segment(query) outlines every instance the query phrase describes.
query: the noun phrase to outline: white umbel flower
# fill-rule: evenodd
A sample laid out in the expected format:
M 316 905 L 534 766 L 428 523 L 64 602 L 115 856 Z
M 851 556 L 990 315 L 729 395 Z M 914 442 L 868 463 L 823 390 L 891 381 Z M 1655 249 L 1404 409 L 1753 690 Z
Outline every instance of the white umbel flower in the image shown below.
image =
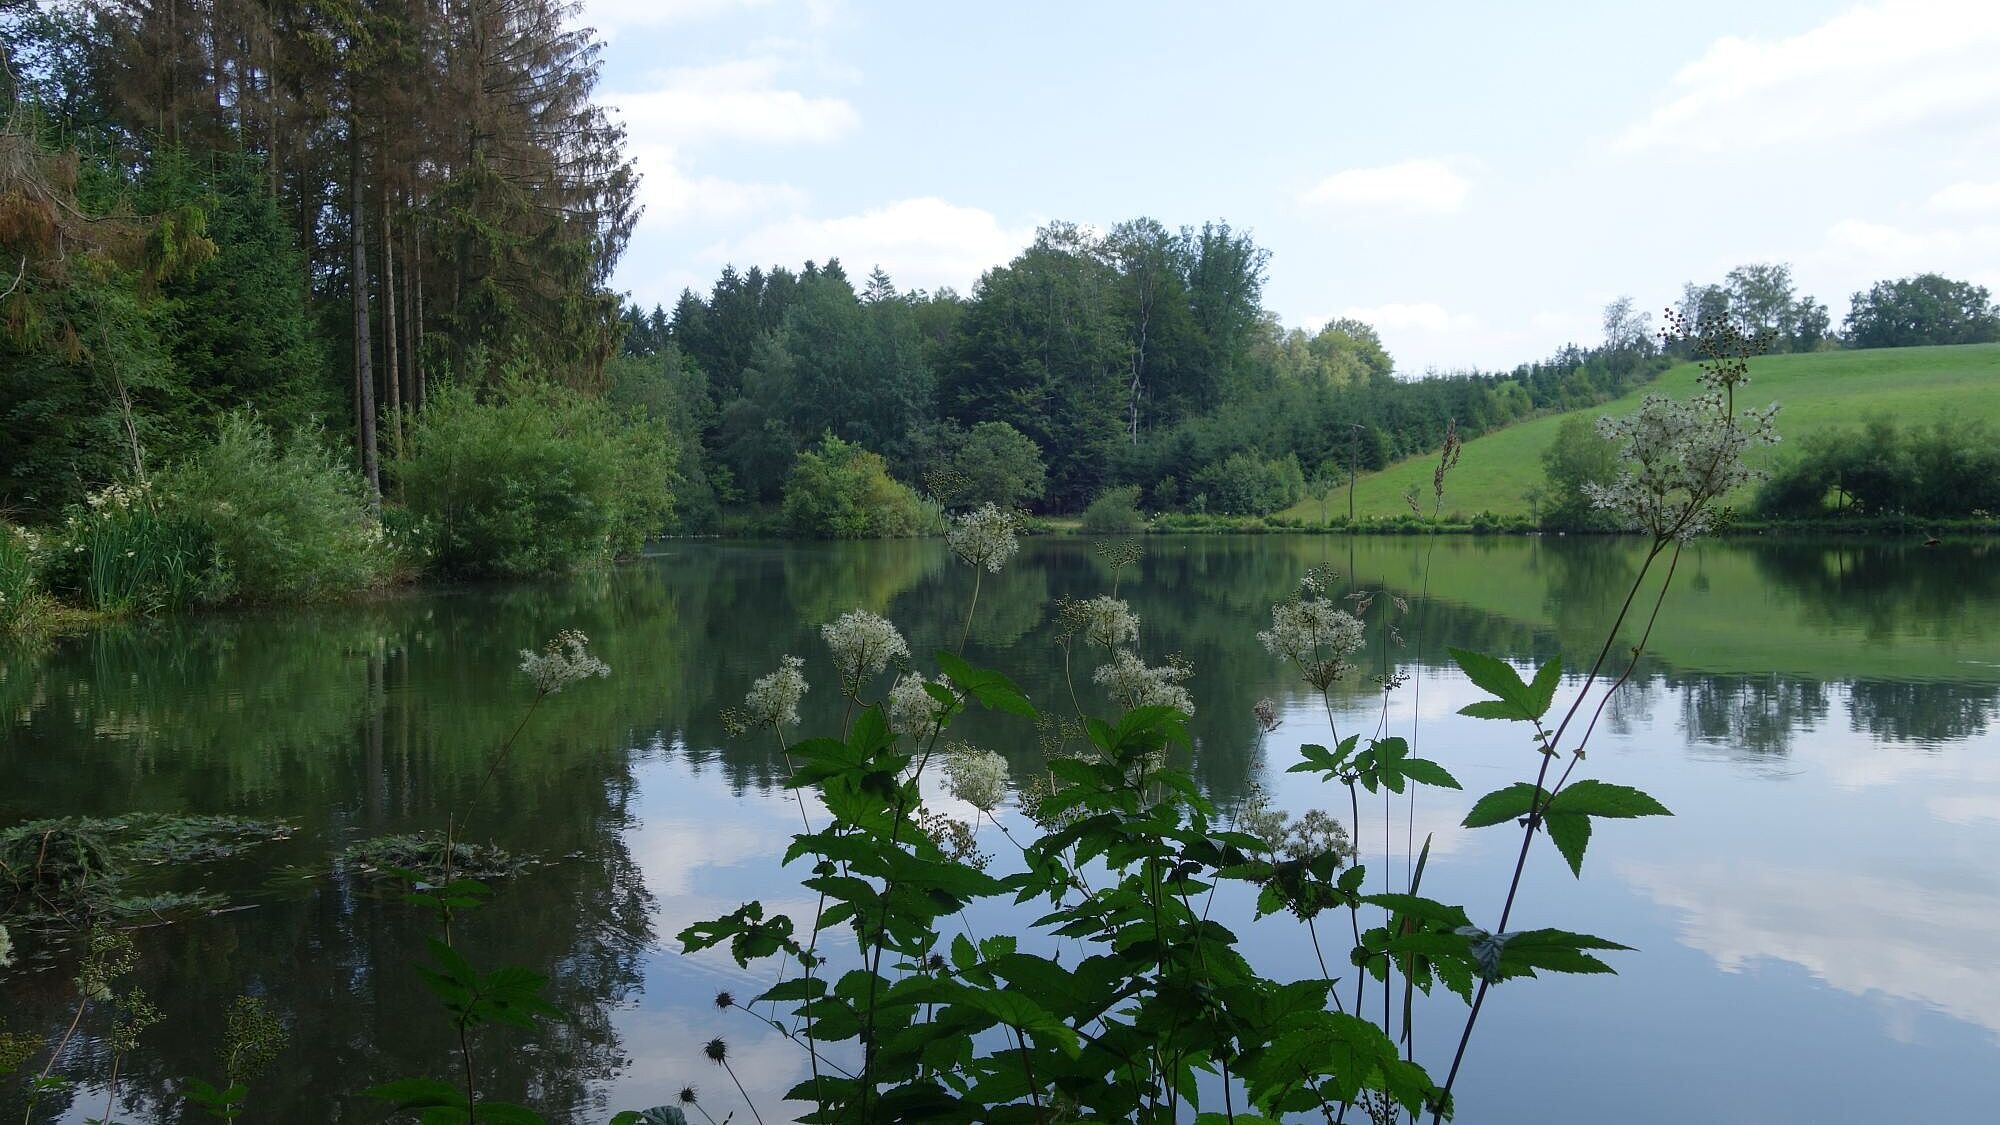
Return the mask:
M 1745 463 L 1745 455 L 1752 447 L 1776 444 L 1776 404 L 1732 416 L 1725 388 L 1716 387 L 1685 402 L 1649 394 L 1635 413 L 1623 418 L 1600 418 L 1597 428 L 1604 437 L 1618 444 L 1625 466 L 1610 485 L 1584 484 L 1584 493 L 1594 506 L 1615 515 L 1628 529 L 1648 532 L 1659 539 L 1689 540 L 1714 529 L 1717 500 L 1764 475 Z
M 995 752 L 979 749 L 968 744 L 957 743 L 948 750 L 943 763 L 947 786 L 952 795 L 985 812 L 991 812 L 1005 797 L 1009 769 L 1005 758 Z
M 745 721 L 752 726 L 796 726 L 800 721 L 798 708 L 809 687 L 803 672 L 804 661 L 797 656 L 785 655 L 781 659 L 778 669 L 754 681 L 745 698 Z
M 1088 643 L 1113 650 L 1136 643 L 1139 629 L 1139 618 L 1124 601 L 1105 595 L 1100 595 L 1078 604 L 1077 608 L 1084 638 Z
M 1131 650 L 1121 650 L 1115 654 L 1111 663 L 1099 667 L 1094 674 L 1094 681 L 1104 686 L 1110 695 L 1129 709 L 1153 706 L 1171 707 L 1190 717 L 1195 709 L 1191 695 L 1180 683 L 1192 674 L 1191 669 L 1177 664 L 1149 667 Z
M 1365 639 L 1364 627 L 1360 620 L 1321 597 L 1302 597 L 1274 605 L 1272 611 L 1273 627 L 1256 635 L 1268 651 L 1295 663 L 1308 683 L 1322 691 L 1347 671 L 1346 657 L 1359 650 Z
M 928 734 L 937 724 L 942 705 L 926 690 L 927 680 L 922 674 L 912 672 L 899 677 L 888 694 L 886 707 L 889 726 L 894 733 L 918 737 Z
M 538 653 L 522 649 L 520 670 L 530 678 L 539 693 L 549 695 L 557 694 L 567 687 L 592 677 L 608 677 L 611 669 L 605 662 L 587 653 L 588 638 L 579 630 L 569 629 L 560 633 Z
M 1015 514 L 989 502 L 978 509 L 955 518 L 946 535 L 947 545 L 953 554 L 968 565 L 997 573 L 1008 559 L 1018 551 L 1017 522 Z
M 905 639 L 888 620 L 865 610 L 856 609 L 848 612 L 832 623 L 822 626 L 821 632 L 832 653 L 836 667 L 849 694 L 854 694 L 870 678 L 882 672 L 892 660 L 908 658 L 909 652 Z

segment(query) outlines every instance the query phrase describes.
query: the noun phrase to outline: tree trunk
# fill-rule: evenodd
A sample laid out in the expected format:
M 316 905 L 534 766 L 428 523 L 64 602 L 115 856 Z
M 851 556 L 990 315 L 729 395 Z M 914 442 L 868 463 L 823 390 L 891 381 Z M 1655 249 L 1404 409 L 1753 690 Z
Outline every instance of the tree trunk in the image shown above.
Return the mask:
M 379 510 L 381 495 L 375 413 L 374 381 L 372 368 L 368 273 L 366 259 L 363 198 L 363 153 L 358 114 L 349 111 L 349 182 L 351 262 L 350 286 L 353 304 L 353 348 L 355 369 L 357 426 L 363 472 L 372 506 Z
M 395 258 L 388 190 L 385 177 L 382 193 L 382 253 L 381 262 L 382 276 L 383 340 L 384 362 L 383 381 L 386 392 L 392 453 L 399 459 L 404 453 L 401 383 L 399 356 L 394 262 Z

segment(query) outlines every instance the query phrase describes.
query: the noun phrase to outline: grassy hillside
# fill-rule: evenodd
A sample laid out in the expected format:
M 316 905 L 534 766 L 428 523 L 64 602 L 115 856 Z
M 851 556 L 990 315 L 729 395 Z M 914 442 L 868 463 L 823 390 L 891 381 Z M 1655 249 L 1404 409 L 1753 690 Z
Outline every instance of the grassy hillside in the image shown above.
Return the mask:
M 1751 381 L 1740 401 L 1743 406 L 1780 401 L 1779 431 L 1788 442 L 1822 427 L 1854 424 L 1871 415 L 1888 415 L 1905 424 L 1922 424 L 1941 417 L 1978 418 L 2000 428 L 2000 344 L 1849 351 L 1761 357 L 1751 363 Z M 1452 476 L 1445 502 L 1445 513 L 1527 515 L 1523 492 L 1543 481 L 1540 457 L 1562 422 L 1559 414 L 1517 424 L 1465 443 L 1461 466 Z M 1413 484 L 1421 491 L 1428 514 L 1435 457 L 1427 454 L 1362 477 L 1355 485 L 1355 510 L 1361 516 L 1392 516 L 1408 512 L 1403 495 Z M 1588 411 L 1590 415 L 1630 413 L 1647 392 L 1684 397 L 1696 390 L 1695 367 L 1686 364 L 1672 369 L 1646 388 Z M 1308 500 L 1285 513 L 1296 518 L 1318 520 L 1320 505 Z M 1339 516 L 1347 511 L 1347 493 L 1342 490 L 1327 498 L 1326 511 Z

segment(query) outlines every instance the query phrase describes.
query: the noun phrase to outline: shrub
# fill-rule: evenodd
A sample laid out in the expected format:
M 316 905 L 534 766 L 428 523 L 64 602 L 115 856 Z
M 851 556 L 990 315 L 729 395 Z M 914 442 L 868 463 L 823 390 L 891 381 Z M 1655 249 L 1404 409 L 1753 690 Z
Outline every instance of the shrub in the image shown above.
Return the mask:
M 32 628 L 37 623 L 44 619 L 51 606 L 47 597 L 41 590 L 39 580 L 41 541 L 33 532 L 0 521 L 0 635 Z
M 1120 486 L 1107 489 L 1091 502 L 1082 515 L 1083 526 L 1087 531 L 1111 533 L 1135 531 L 1144 527 L 1146 521 L 1138 509 L 1139 489 L 1135 486 Z
M 1960 517 L 2000 508 L 2000 451 L 1983 423 L 1942 420 L 1928 427 L 1901 428 L 1891 420 L 1876 417 L 1857 429 L 1838 428 L 1813 432 L 1799 443 L 1798 451 L 1769 476 L 1757 493 L 1755 510 L 1766 518 L 1817 518 L 1831 515 L 1876 517 L 1899 513 L 1928 518 Z
M 1247 452 L 1238 452 L 1220 461 L 1211 463 L 1195 475 L 1192 485 L 1207 497 L 1207 509 L 1224 515 L 1261 515 L 1281 510 L 1298 501 L 1305 492 L 1304 478 L 1295 454 L 1266 462 Z
M 882 538 L 941 533 L 943 526 L 942 512 L 934 505 L 921 500 L 912 489 L 889 477 L 883 457 L 827 433 L 817 447 L 800 452 L 786 481 L 783 498 L 783 523 L 792 535 L 833 538 Z
M 665 526 L 673 511 L 676 447 L 664 426 L 633 414 L 619 414 L 604 402 L 558 386 L 511 377 L 484 400 L 463 386 L 434 390 L 412 433 L 410 452 L 392 467 L 403 500 L 430 540 L 433 566 L 442 573 L 465 576 L 523 576 L 563 572 L 635 551 Z
M 62 544 L 49 564 L 48 587 L 90 610 L 106 613 L 149 613 L 179 609 L 196 603 L 221 600 L 231 587 L 227 567 L 206 527 L 199 520 L 167 503 L 148 482 L 136 485 L 116 483 L 86 496 L 84 504 L 70 507 L 63 527 Z
M 359 476 L 318 443 L 301 436 L 281 445 L 266 425 L 246 413 L 226 416 L 211 444 L 160 478 L 162 501 L 201 526 L 227 574 L 227 583 L 211 594 L 255 602 L 319 600 L 359 591 L 381 582 L 392 562 L 383 542 L 380 523 L 370 512 Z
M 1607 485 L 1619 471 L 1616 445 L 1599 433 L 1594 419 L 1578 413 L 1564 418 L 1551 445 L 1542 454 L 1546 486 L 1542 525 L 1554 529 L 1581 531 L 1613 530 L 1617 522 L 1593 505 L 1583 489 L 1588 484 Z

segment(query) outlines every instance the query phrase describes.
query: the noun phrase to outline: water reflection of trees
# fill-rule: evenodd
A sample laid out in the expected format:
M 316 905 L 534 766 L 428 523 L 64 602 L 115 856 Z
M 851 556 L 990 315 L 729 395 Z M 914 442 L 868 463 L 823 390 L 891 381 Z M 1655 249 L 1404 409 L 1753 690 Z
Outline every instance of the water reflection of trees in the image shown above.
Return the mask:
M 804 706 L 807 732 L 837 730 L 845 708 L 829 682 L 817 625 L 857 605 L 890 615 L 928 669 L 930 650 L 956 644 L 972 582 L 936 542 L 797 546 L 681 544 L 642 564 L 566 582 L 450 591 L 311 613 L 246 613 L 110 629 L 0 659 L 0 705 L 11 724 L 0 823 L 40 814 L 158 809 L 291 817 L 301 829 L 280 859 L 308 868 L 358 836 L 441 826 L 446 807 L 462 807 L 523 702 L 515 655 L 566 626 L 584 629 L 615 672 L 611 682 L 552 699 L 474 813 L 479 838 L 563 860 L 519 879 L 466 934 L 481 959 L 553 968 L 559 1002 L 574 1017 L 510 1059 L 498 1092 L 563 1111 L 584 1111 L 622 1054 L 609 1015 L 637 983 L 650 899 L 623 837 L 636 757 L 661 746 L 738 791 L 777 787 L 787 772 L 775 738 L 728 739 L 718 715 L 787 652 L 809 657 L 815 685 Z M 1637 565 L 1632 545 L 1605 540 L 1198 538 L 1149 540 L 1143 561 L 1121 575 L 1121 590 L 1144 620 L 1141 645 L 1151 661 L 1179 651 L 1195 665 L 1194 772 L 1219 801 L 1235 802 L 1264 763 L 1249 709 L 1263 695 L 1303 705 L 1306 691 L 1254 639 L 1312 566 L 1410 600 L 1404 647 L 1368 651 L 1400 668 L 1444 669 L 1447 643 L 1539 662 L 1562 653 L 1573 673 L 1589 660 Z M 220 1010 L 240 990 L 265 994 L 293 1020 L 296 1048 L 261 1095 L 274 1120 L 324 1119 L 331 1093 L 433 1065 L 448 1044 L 411 970 L 423 923 L 406 907 L 322 878 L 256 893 L 254 910 L 144 933 L 142 980 L 173 1021 L 129 1087 L 141 1102 L 160 1105 L 183 1076 L 211 1071 Z M 1676 607 L 1695 638 L 1752 632 L 1777 609 L 1809 626 L 1864 620 L 1880 647 L 1854 655 L 1846 707 L 1854 730 L 1884 741 L 1929 744 L 1981 736 L 2000 713 L 2000 684 L 1894 680 L 1896 642 L 1977 648 L 2000 605 L 2000 573 L 1982 546 L 1933 550 L 1781 543 L 1710 545 L 1684 560 L 1684 576 L 1709 586 Z M 1699 650 L 1650 653 L 1606 716 L 1613 729 L 1640 730 L 1672 701 L 1691 740 L 1759 755 L 1786 753 L 1830 716 L 1831 676 L 1703 673 Z M 1007 672 L 1035 699 L 1060 711 L 1067 700 L 1050 603 L 1108 591 L 1113 574 L 1088 540 L 1031 541 L 1016 565 L 983 585 L 969 658 Z M 48 1027 L 67 1017 L 66 973 L 46 971 L 0 982 L 12 1023 Z M 1040 750 L 1026 726 L 976 714 L 963 731 L 1030 769 Z M 1335 701 L 1352 712 L 1374 707 L 1377 689 L 1357 677 Z M 1101 707 L 1090 656 L 1073 670 L 1086 707 Z M 1967 664 L 1967 675 L 2000 678 L 2000 670 Z
M 1966 740 L 1985 734 L 2000 711 L 2000 686 L 1988 684 L 1894 681 L 1857 681 L 1849 687 L 1849 712 L 1854 729 L 1884 741 L 1924 744 L 1937 744 Z
M 1872 639 L 1980 639 L 1993 632 L 1995 611 L 2000 609 L 2000 555 L 1990 541 L 1957 542 L 1932 549 L 1908 543 L 1780 541 L 1761 545 L 1749 554 L 1759 574 L 1792 598 L 1816 619 L 1864 623 L 1864 634 Z
M 650 660 L 617 623 L 672 623 L 671 585 L 623 578 L 548 588 L 476 591 L 291 617 L 247 614 L 109 630 L 61 642 L 8 672 L 9 696 L 10 743 L 0 822 L 31 815 L 158 809 L 286 818 L 300 827 L 292 840 L 220 869 L 217 880 L 244 909 L 139 932 L 140 967 L 134 976 L 167 1017 L 124 1066 L 125 1115 L 180 1119 L 180 1090 L 187 1076 L 216 1077 L 224 1010 L 237 993 L 262 995 L 291 1028 L 292 1046 L 255 1091 L 255 1114 L 282 1121 L 379 1115 L 358 1093 L 379 1080 L 436 1070 L 452 1053 L 448 1024 L 414 973 L 430 920 L 391 893 L 327 874 L 331 854 L 356 837 L 441 827 L 447 806 L 471 814 L 471 836 L 553 861 L 504 883 L 495 904 L 461 923 L 462 945 L 483 964 L 525 964 L 550 973 L 552 997 L 569 1017 L 525 1037 L 502 1031 L 487 1048 L 494 1095 L 548 1107 L 557 1119 L 602 1119 L 597 1099 L 624 1061 L 611 1013 L 639 983 L 639 955 L 650 941 L 650 898 L 623 837 L 634 787 L 627 737 L 660 728 L 660 707 L 694 707 L 680 692 L 711 692 L 677 660 Z M 551 624 L 583 626 L 622 669 L 625 693 L 580 693 L 551 700 L 488 790 L 471 800 L 490 753 L 526 703 L 513 652 L 554 630 Z M 67 960 L 23 934 L 24 966 L 0 982 L 8 1025 L 60 1033 L 74 1007 Z M 63 1070 L 86 1074 L 108 1062 L 87 1028 Z M 18 1117 L 23 1108 L 12 1085 L 0 1098 L 0 1116 Z
M 1807 734 L 1826 719 L 1830 709 L 1829 686 L 1821 682 L 1771 675 L 1767 676 L 1694 676 L 1669 678 L 1678 692 L 1683 729 L 1691 740 L 1762 754 L 1782 754 L 1791 751 L 1795 737 Z

